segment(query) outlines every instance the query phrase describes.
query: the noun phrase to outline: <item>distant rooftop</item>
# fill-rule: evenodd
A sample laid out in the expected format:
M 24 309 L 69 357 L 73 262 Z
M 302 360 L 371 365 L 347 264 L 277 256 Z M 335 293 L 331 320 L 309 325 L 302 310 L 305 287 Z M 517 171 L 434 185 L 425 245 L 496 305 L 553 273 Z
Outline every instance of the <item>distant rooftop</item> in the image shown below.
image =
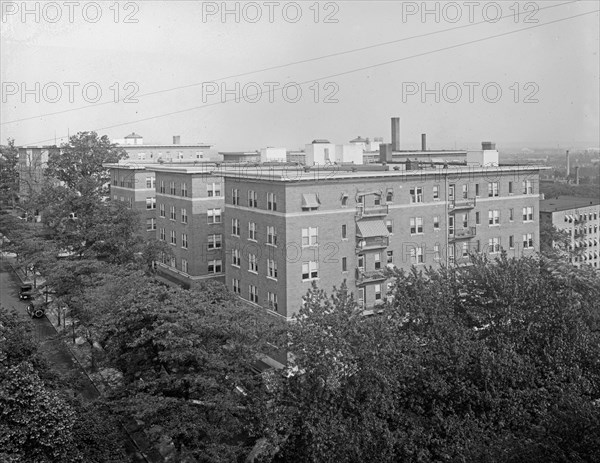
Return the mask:
M 591 198 L 571 196 L 560 196 L 555 198 L 551 198 L 540 201 L 540 210 L 543 212 L 553 212 L 574 209 L 595 205 L 600 205 L 600 197 L 595 198 Z
M 137 134 L 134 132 L 133 131 L 132 133 L 123 138 L 127 139 L 131 138 L 135 138 L 137 139 L 140 138 L 144 138 L 141 135 Z

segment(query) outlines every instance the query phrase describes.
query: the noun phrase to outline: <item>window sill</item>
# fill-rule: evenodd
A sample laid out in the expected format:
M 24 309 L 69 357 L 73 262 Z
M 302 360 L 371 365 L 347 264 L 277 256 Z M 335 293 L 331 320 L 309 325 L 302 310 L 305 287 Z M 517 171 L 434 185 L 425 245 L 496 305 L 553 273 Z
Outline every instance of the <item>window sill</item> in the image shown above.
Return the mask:
M 302 278 L 302 282 L 307 282 L 318 281 L 321 279 L 318 277 L 315 278 L 303 279 Z
M 276 277 L 272 277 L 267 275 L 267 277 L 265 277 L 269 280 L 271 280 L 277 282 L 277 278 Z
M 251 273 L 255 275 L 258 275 L 258 272 L 253 270 L 250 270 L 249 268 L 248 273 Z

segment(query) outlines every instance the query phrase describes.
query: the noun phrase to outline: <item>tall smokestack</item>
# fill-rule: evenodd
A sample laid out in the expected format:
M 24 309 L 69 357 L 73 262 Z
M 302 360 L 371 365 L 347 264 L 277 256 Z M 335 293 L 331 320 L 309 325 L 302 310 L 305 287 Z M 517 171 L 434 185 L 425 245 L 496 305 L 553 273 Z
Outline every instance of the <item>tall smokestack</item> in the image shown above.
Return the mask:
M 394 116 L 391 120 L 392 149 L 395 151 L 400 151 L 400 118 Z
M 421 146 L 422 144 L 421 150 L 423 151 L 427 151 L 426 140 L 426 134 L 421 134 Z
M 180 144 L 180 136 L 173 136 L 173 144 L 176 145 Z
M 566 173 L 567 179 L 570 175 L 570 163 L 569 150 L 566 150 Z
M 578 185 L 579 185 L 580 178 L 579 177 L 579 166 L 576 166 L 575 169 L 575 184 Z

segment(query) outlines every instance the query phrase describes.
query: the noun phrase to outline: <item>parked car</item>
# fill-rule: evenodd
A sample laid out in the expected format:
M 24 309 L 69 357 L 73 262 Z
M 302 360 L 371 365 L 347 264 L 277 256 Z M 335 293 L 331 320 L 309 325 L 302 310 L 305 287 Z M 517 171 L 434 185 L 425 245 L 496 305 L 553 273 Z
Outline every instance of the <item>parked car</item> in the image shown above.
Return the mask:
M 33 296 L 33 286 L 30 284 L 24 284 L 20 286 L 19 293 L 19 299 L 31 299 Z
M 28 304 L 27 309 L 28 314 L 33 318 L 39 318 L 44 317 L 47 304 L 40 298 L 32 298 L 30 303 Z

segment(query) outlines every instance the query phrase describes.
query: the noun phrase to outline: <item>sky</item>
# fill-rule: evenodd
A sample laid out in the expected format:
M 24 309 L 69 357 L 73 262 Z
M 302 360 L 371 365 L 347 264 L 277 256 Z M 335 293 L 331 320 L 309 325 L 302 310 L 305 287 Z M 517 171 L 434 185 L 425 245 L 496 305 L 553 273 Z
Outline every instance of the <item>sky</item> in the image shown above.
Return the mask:
M 329 1 L 268 2 L 136 1 L 15 2 L 1 0 L 0 77 L 2 84 L 0 139 L 14 138 L 17 145 L 58 144 L 79 131 L 96 131 L 117 140 L 132 132 L 143 135 L 145 143 L 170 144 L 174 135 L 181 135 L 181 143 L 210 143 L 219 151 L 254 150 L 269 146 L 297 149 L 317 138 L 344 144 L 357 136 L 390 138 L 390 117 L 401 117 L 401 149 L 419 148 L 421 133 L 427 133 L 429 149 L 477 148 L 483 140 L 495 142 L 500 149 L 552 147 L 570 149 L 600 146 L 600 22 L 598 1 L 501 1 L 493 2 Z

